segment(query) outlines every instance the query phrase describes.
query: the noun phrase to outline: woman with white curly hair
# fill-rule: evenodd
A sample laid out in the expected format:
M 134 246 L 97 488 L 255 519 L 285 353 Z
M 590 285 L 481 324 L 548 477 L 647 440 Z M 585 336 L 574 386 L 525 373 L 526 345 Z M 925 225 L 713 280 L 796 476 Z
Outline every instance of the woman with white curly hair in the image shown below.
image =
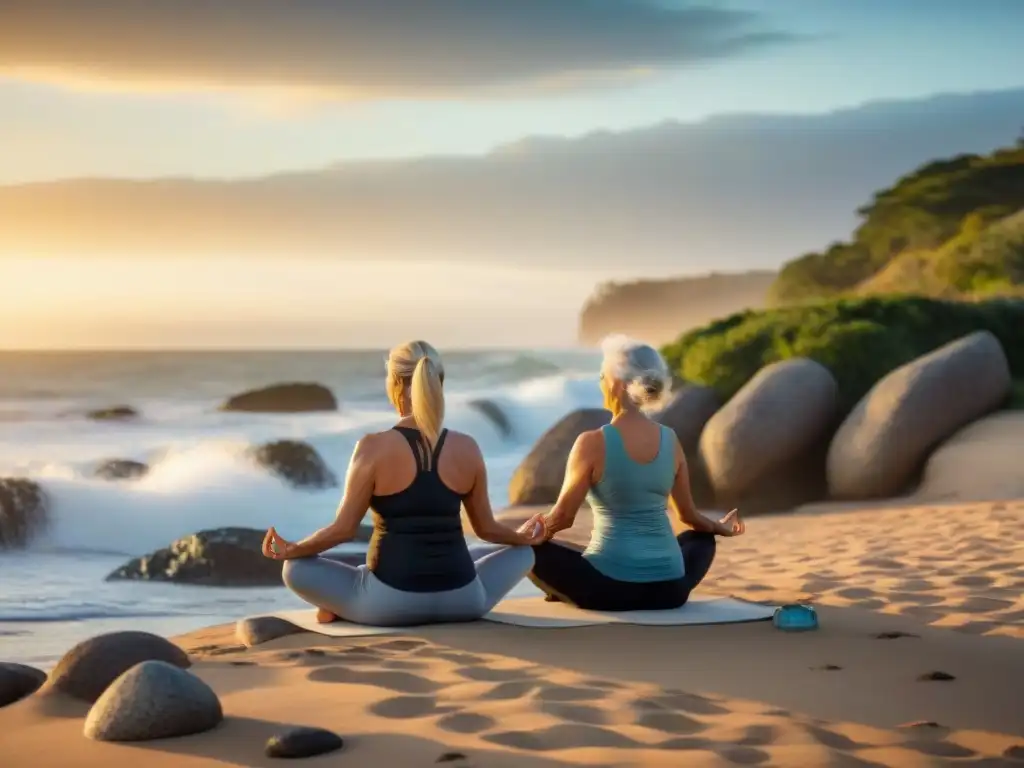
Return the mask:
M 746 529 L 736 510 L 714 523 L 696 511 L 690 489 L 686 459 L 674 430 L 653 421 L 644 413 L 659 405 L 668 393 L 671 378 L 665 361 L 654 347 L 618 335 L 604 340 L 600 382 L 605 407 L 613 413 L 610 425 L 580 434 L 571 451 L 560 496 L 550 513 L 535 519 L 545 542 L 534 546 L 535 563 L 529 578 L 550 597 L 584 609 L 614 611 L 673 609 L 682 606 L 707 573 L 716 553 L 716 536 L 737 536 Z M 593 534 L 585 552 L 550 540 L 557 532 L 570 528 L 585 497 L 593 511 Z M 681 521 L 691 528 L 676 536 L 666 512 L 671 505 Z

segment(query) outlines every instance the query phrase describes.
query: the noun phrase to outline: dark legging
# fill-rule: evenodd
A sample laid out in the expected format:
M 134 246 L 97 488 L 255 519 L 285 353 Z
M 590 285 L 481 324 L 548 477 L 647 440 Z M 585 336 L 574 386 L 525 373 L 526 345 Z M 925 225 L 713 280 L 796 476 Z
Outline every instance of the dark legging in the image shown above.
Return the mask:
M 530 580 L 551 598 L 571 604 L 581 609 L 606 611 L 663 610 L 677 608 L 685 604 L 694 588 L 704 579 L 713 561 L 716 551 L 716 540 L 713 534 L 688 530 L 676 536 L 684 559 L 685 575 L 680 579 L 645 583 L 620 581 L 604 575 L 585 559 L 582 551 L 565 545 L 549 541 L 534 547 L 535 563 L 529 575 Z

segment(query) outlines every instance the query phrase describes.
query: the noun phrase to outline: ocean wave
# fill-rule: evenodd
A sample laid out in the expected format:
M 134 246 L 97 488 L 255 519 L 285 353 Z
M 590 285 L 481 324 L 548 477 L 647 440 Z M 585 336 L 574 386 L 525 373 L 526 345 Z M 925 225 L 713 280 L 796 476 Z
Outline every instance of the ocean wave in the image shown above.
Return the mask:
M 0 447 L 0 476 L 29 476 L 43 485 L 50 500 L 50 526 L 31 546 L 32 550 L 52 552 L 103 552 L 134 556 L 160 548 L 178 538 L 203 529 L 227 526 L 264 528 L 274 524 L 285 537 L 301 537 L 328 523 L 337 505 L 340 490 L 306 491 L 292 489 L 251 461 L 249 446 L 276 439 L 304 440 L 313 446 L 341 479 L 355 443 L 364 433 L 388 428 L 395 418 L 384 402 L 357 406 L 343 402 L 339 413 L 283 415 L 204 413 L 171 403 L 168 411 L 136 424 L 82 423 L 9 426 Z M 493 505 L 499 508 L 507 503 L 507 486 L 515 467 L 541 434 L 558 419 L 575 408 L 599 405 L 600 398 L 594 375 L 559 375 L 532 378 L 504 387 L 488 386 L 478 380 L 477 386 L 450 394 L 445 426 L 475 436 L 488 463 Z M 126 482 L 112 482 L 92 476 L 97 463 L 109 457 L 145 461 L 151 468 L 143 478 Z M 483 397 L 492 402 L 505 414 L 513 429 L 510 436 L 469 402 Z M 517 357 L 495 364 L 524 365 Z

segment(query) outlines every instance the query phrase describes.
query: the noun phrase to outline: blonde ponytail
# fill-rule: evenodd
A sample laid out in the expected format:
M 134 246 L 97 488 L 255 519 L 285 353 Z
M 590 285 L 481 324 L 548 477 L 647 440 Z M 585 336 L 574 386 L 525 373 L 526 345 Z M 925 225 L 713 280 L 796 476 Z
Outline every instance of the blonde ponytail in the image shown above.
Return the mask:
M 411 392 L 412 416 L 428 447 L 427 467 L 430 466 L 434 450 L 440 435 L 445 413 L 445 403 L 441 375 L 435 362 L 428 356 L 423 356 L 417 361 L 411 380 Z

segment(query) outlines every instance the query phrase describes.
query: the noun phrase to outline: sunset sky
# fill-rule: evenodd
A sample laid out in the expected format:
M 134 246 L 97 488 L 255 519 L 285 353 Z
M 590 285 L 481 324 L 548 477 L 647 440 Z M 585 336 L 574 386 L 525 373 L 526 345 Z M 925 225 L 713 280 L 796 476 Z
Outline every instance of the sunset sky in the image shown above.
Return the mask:
M 183 177 L 218 180 L 324 168 L 343 161 L 485 154 L 533 135 L 576 137 L 603 130 L 628 131 L 672 120 L 691 122 L 726 113 L 824 113 L 879 100 L 915 100 L 938 94 L 1024 88 L 1024 3 L 1013 0 L 650 0 L 373 0 L 0 0 L 0 232 L 26 226 L 22 215 L 5 214 L 3 188 L 68 179 Z M 184 252 L 172 259 L 164 234 L 128 253 L 80 254 L 73 243 L 35 252 L 31 231 L 6 249 L 0 233 L 0 347 L 379 346 L 402 336 L 428 336 L 441 345 L 572 344 L 577 309 L 598 280 L 634 276 L 634 261 L 525 265 L 480 243 L 474 263 L 426 248 L 411 265 L 367 235 L 367 253 L 341 260 L 308 257 L 302 248 L 257 259 L 244 252 Z M 718 257 L 694 253 L 644 269 L 645 274 L 698 273 L 720 266 Z M 768 264 L 740 252 L 728 268 L 778 265 Z M 38 191 L 59 210 L 57 191 Z M 59 217 L 38 230 L 60 228 Z

